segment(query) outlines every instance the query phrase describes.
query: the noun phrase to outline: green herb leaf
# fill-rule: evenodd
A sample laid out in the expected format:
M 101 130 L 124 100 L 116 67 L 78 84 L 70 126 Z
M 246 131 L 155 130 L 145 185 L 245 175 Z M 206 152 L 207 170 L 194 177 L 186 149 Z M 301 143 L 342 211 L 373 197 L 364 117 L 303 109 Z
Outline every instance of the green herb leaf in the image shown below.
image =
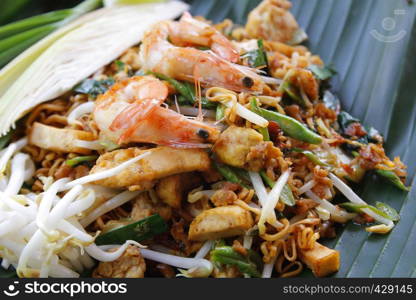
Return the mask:
M 114 229 L 98 236 L 95 241 L 97 245 L 102 245 L 123 244 L 127 240 L 133 240 L 138 242 L 150 239 L 159 234 L 166 232 L 168 228 L 164 220 L 157 214 L 151 216 L 134 223 Z
M 307 68 L 317 77 L 317 78 L 323 81 L 327 80 L 333 76 L 337 73 L 332 67 L 328 66 L 323 66 L 323 67 L 316 65 L 312 65 Z
M 117 67 L 117 70 L 120 71 L 124 71 L 124 70 L 126 66 L 127 65 L 123 62 L 119 60 L 117 60 L 114 62 Z
M 264 40 L 259 40 L 257 41 L 258 47 L 258 49 L 251 51 L 248 52 L 243 55 L 242 56 L 243 59 L 247 59 L 247 61 L 250 67 L 256 68 L 267 69 L 268 67 L 267 55 L 264 48 L 263 41 Z
M 87 94 L 91 97 L 95 99 L 98 95 L 103 94 L 112 86 L 115 82 L 113 78 L 107 78 L 109 79 L 101 80 L 87 79 L 83 81 L 73 89 L 75 92 L 83 94 Z

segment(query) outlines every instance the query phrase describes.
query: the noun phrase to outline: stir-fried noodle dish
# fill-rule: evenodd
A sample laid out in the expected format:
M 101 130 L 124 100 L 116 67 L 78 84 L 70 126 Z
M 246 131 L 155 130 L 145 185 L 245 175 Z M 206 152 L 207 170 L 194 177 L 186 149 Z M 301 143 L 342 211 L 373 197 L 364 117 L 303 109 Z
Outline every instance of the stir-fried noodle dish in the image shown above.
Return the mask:
M 342 257 L 338 251 L 325 246 L 325 240 L 333 239 L 346 223 L 354 221 L 373 234 L 388 234 L 399 220 L 398 212 L 383 202 L 368 204 L 350 188 L 362 180 L 365 174 L 372 174 L 405 191 L 406 167 L 398 157 L 391 159 L 385 155 L 382 136 L 374 128 L 366 127 L 340 107 L 339 99 L 330 92 L 330 78 L 336 72 L 301 44 L 307 37 L 290 12 L 291 2 L 284 0 L 265 0 L 249 14 L 246 25 L 236 24 L 227 19 L 217 24 L 187 12 L 183 3 L 179 14 L 148 26 L 142 38 L 115 60 L 102 66 L 66 92 L 58 94 L 27 109 L 4 130 L 0 155 L 0 254 L 2 268 L 15 270 L 18 277 L 94 277 L 98 278 L 189 277 L 292 277 L 309 268 L 317 277 L 328 276 L 338 271 Z

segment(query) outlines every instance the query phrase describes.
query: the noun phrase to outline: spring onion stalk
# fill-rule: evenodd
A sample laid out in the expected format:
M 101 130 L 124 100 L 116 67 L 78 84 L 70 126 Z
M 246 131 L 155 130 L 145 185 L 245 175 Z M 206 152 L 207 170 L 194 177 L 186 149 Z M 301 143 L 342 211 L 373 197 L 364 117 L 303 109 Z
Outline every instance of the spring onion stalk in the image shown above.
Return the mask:
M 280 201 L 281 201 L 287 205 L 290 206 L 294 206 L 296 201 L 295 200 L 292 190 L 288 183 L 287 182 L 284 186 L 280 196 Z M 272 188 L 274 187 L 275 183 L 264 171 L 260 171 L 260 175 L 269 187 Z
M 262 209 L 260 217 L 258 224 L 260 234 L 264 234 L 266 231 L 265 222 L 271 219 L 276 219 L 275 211 L 274 210 L 276 205 L 278 201 L 283 188 L 289 178 L 290 173 L 289 169 L 280 176 L 273 188 L 268 195 L 267 201 Z
M 0 40 L 5 38 L 37 27 L 56 22 L 61 21 L 66 18 L 72 14 L 72 9 L 66 9 L 64 10 L 54 11 L 32 17 L 22 20 L 14 22 L 4 26 L 0 26 Z
M 86 0 L 76 7 L 70 10 L 60 11 L 50 13 L 16 22 L 0 28 L 3 29 L 3 38 L 7 37 L 0 41 L 0 48 L 5 48 L 9 50 L 5 51 L 1 51 L 0 58 L 1 66 L 9 61 L 30 46 L 36 42 L 84 14 L 99 7 L 101 4 L 101 0 Z
M 305 194 L 311 199 L 319 204 L 319 205 L 330 213 L 332 218 L 338 222 L 344 223 L 353 218 L 357 215 L 355 214 L 349 213 L 337 207 L 328 201 L 319 197 L 314 193 L 311 191 L 307 191 Z
M 89 162 L 94 161 L 99 157 L 95 155 L 91 155 L 93 156 L 80 156 L 70 159 L 66 160 L 66 165 L 73 167 L 74 167 L 84 162 Z
M 353 203 L 361 205 L 368 205 L 365 201 L 360 198 L 357 194 L 353 192 L 353 190 L 334 174 L 330 173 L 329 176 L 330 178 L 333 182 L 335 187 L 349 200 Z M 394 224 L 390 219 L 383 217 L 372 210 L 368 208 L 363 208 L 362 211 L 376 220 L 377 222 L 390 226 L 394 225 Z
M 25 113 L 38 104 L 55 98 L 72 89 L 75 85 L 118 57 L 127 49 L 139 42 L 148 27 L 160 21 L 177 17 L 189 7 L 181 2 L 174 1 L 164 4 L 151 4 L 105 8 L 90 13 L 68 24 L 26 51 L 17 58 L 0 73 L 0 134 L 6 133 L 13 124 Z

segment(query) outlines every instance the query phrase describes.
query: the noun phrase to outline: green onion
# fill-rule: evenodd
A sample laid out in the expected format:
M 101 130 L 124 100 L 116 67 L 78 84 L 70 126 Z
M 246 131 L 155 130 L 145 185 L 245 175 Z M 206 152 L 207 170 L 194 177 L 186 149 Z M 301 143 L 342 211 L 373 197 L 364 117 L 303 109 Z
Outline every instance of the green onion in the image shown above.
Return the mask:
M 99 157 L 95 155 L 93 156 L 81 156 L 66 160 L 65 164 L 71 167 L 74 167 L 82 163 L 92 161 L 94 161 Z
M 216 121 L 220 121 L 221 120 L 225 117 L 225 111 L 226 107 L 224 105 L 220 104 L 219 104 L 216 109 Z
M 281 194 L 279 198 L 282 202 L 289 206 L 293 206 L 297 203 L 293 195 L 293 193 L 289 185 L 286 183 L 283 188 Z M 275 183 L 266 173 L 265 171 L 260 171 L 260 175 L 269 187 L 272 188 L 274 187 Z
M 0 3 L 0 24 L 3 24 L 9 21 L 19 15 L 20 11 L 28 5 L 31 1 L 29 0 L 1 0 Z
M 388 219 L 392 221 L 397 221 L 399 220 L 399 216 L 397 212 L 391 207 L 386 204 L 379 202 L 377 203 L 378 207 L 375 207 L 371 205 L 363 204 L 359 204 L 348 202 L 344 203 L 340 204 L 341 207 L 346 209 L 351 212 L 360 213 L 366 213 L 362 210 L 367 208 L 371 210 L 375 213 L 384 218 Z
M 210 252 L 210 260 L 216 264 L 225 265 L 231 265 L 237 267 L 241 273 L 246 274 L 252 277 L 262 277 L 259 271 L 262 267 L 262 263 L 261 259 L 257 253 L 249 249 L 247 257 L 246 257 L 235 251 L 232 247 L 228 246 L 219 246 Z
M 389 170 L 384 170 L 379 169 L 375 170 L 375 172 L 377 175 L 386 180 L 393 185 L 398 188 L 404 191 L 408 191 L 411 189 L 410 188 L 405 186 L 398 176 L 394 172 Z
M 322 143 L 322 137 L 312 131 L 295 119 L 285 115 L 272 111 L 260 108 L 261 116 L 270 121 L 273 121 L 277 123 L 283 131 L 284 133 L 293 138 L 298 140 L 312 144 L 318 144 Z
M 151 216 L 138 221 L 131 224 L 114 229 L 107 232 L 98 236 L 94 242 L 98 245 L 105 245 L 122 244 L 128 240 L 133 240 L 138 242 L 150 239 L 159 234 L 163 233 L 167 231 L 167 225 L 163 219 L 157 214 Z
M 320 158 L 314 153 L 312 151 L 300 149 L 301 148 L 292 148 L 291 150 L 295 152 L 304 154 L 307 158 L 317 165 L 323 166 L 327 166 L 329 165 L 320 160 Z
M 261 112 L 256 99 L 254 97 L 250 99 L 250 102 L 251 110 L 259 115 L 262 115 L 262 112 Z M 267 127 L 261 127 L 257 130 L 262 134 L 264 142 L 265 141 L 270 141 L 270 137 L 269 132 Z
M 227 181 L 238 184 L 244 187 L 249 188 L 240 178 L 234 170 L 230 167 L 226 165 L 217 163 L 218 162 L 214 162 L 214 164 L 216 168 Z
M 0 27 L 0 40 L 10 36 L 41 26 L 60 21 L 68 17 L 73 13 L 72 9 L 66 9 L 64 10 L 60 10 L 47 13 L 39 15 L 22 20 L 11 23 Z

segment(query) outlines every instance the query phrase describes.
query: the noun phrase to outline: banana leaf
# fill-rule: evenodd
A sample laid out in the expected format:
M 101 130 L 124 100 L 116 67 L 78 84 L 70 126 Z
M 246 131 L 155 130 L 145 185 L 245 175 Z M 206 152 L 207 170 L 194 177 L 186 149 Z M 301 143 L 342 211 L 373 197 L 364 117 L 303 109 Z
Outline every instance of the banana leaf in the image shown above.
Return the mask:
M 309 40 L 306 44 L 314 53 L 319 54 L 328 65 L 332 65 L 338 73 L 331 81 L 331 91 L 340 97 L 343 108 L 362 121 L 364 125 L 376 127 L 384 136 L 386 140 L 385 148 L 390 157 L 399 156 L 408 167 L 408 185 L 413 186 L 409 193 L 401 191 L 372 176 L 368 175 L 357 191 L 362 198 L 373 205 L 378 201 L 386 203 L 400 212 L 401 219 L 389 235 L 376 235 L 367 233 L 362 226 L 350 223 L 339 231 L 336 239 L 324 241 L 326 245 L 341 252 L 341 269 L 334 277 L 416 277 L 416 261 L 413 254 L 416 248 L 416 190 L 414 186 L 416 166 L 416 156 L 413 152 L 416 148 L 416 86 L 414 82 L 416 75 L 416 5 L 410 1 L 370 0 L 292 0 L 292 11 L 299 23 L 309 36 Z M 227 17 L 240 24 L 244 24 L 248 12 L 258 4 L 258 0 L 187 0 L 192 5 L 191 12 L 195 15 L 202 15 L 215 22 Z M 312 277 L 310 271 L 305 271 L 302 276 Z

